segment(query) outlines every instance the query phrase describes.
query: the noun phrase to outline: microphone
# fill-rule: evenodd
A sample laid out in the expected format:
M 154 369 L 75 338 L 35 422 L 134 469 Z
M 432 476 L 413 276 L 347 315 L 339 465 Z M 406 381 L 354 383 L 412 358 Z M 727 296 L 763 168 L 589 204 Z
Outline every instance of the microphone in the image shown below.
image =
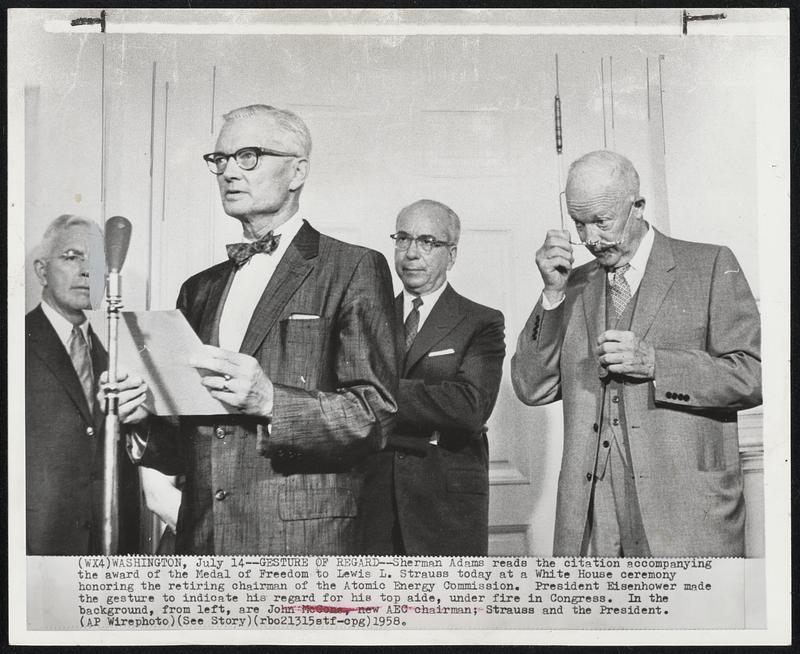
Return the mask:
M 121 269 L 126 257 L 130 241 L 132 228 L 130 221 L 122 216 L 115 216 L 108 219 L 105 226 L 105 245 L 106 265 L 109 272 L 119 272 Z
M 118 327 L 120 311 L 122 307 L 120 270 L 125 260 L 129 246 L 132 228 L 129 220 L 119 215 L 107 219 L 105 226 L 105 253 L 107 272 L 106 302 L 108 337 L 108 383 L 105 388 L 105 434 L 103 450 L 103 503 L 102 550 L 105 555 L 117 554 L 119 529 L 117 492 L 119 485 L 117 461 L 120 432 L 118 382 Z

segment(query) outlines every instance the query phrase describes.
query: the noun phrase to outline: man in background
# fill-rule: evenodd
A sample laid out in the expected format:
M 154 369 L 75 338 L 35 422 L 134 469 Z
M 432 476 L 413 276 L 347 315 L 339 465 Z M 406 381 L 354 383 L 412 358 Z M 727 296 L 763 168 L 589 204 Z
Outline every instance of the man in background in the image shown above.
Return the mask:
M 519 337 L 512 363 L 512 380 L 519 399 L 534 406 L 564 400 L 564 450 L 558 488 L 554 549 L 555 556 L 742 556 L 744 552 L 744 498 L 737 429 L 737 411 L 761 404 L 760 321 L 757 306 L 738 261 L 727 247 L 669 239 L 646 223 L 638 175 L 629 159 L 610 151 L 595 151 L 573 162 L 567 178 L 566 203 L 580 239 L 596 259 L 574 270 L 569 231 L 550 230 L 535 257 L 545 288 Z
M 362 504 L 361 532 L 367 554 L 448 555 L 488 555 L 488 445 L 485 426 L 497 399 L 505 353 L 503 316 L 499 311 L 477 304 L 458 294 L 447 282 L 447 273 L 455 263 L 460 232 L 460 218 L 446 205 L 430 200 L 420 200 L 403 209 L 397 216 L 395 240 L 395 268 L 405 288 L 395 301 L 399 357 L 402 362 L 396 427 L 384 451 L 371 456 Z
M 224 211 L 242 224 L 244 242 L 227 246 L 229 259 L 189 278 L 181 288 L 177 305 L 206 346 L 194 361 L 210 394 L 232 409 L 231 416 L 182 418 L 178 430 L 148 416 L 141 406 L 146 388 L 128 379 L 121 384 L 121 409 L 127 422 L 139 425 L 132 449 L 139 462 L 168 474 L 186 474 L 174 548 L 178 554 L 356 553 L 355 525 L 365 456 L 383 446 L 394 415 L 397 374 L 390 272 L 381 254 L 322 235 L 300 216 L 299 197 L 308 175 L 311 138 L 305 123 L 294 113 L 265 105 L 250 105 L 227 113 L 213 152 L 203 157 L 217 179 Z
M 101 553 L 102 519 L 104 414 L 95 397 L 97 376 L 107 368 L 107 354 L 87 321 L 84 311 L 90 309 L 89 257 L 103 257 L 101 230 L 96 223 L 80 216 L 61 215 L 46 230 L 34 267 L 35 275 L 42 288 L 42 302 L 26 316 L 26 548 L 29 555 L 88 555 Z M 138 474 L 121 447 L 117 465 L 120 477 L 120 520 L 119 553 L 138 552 Z

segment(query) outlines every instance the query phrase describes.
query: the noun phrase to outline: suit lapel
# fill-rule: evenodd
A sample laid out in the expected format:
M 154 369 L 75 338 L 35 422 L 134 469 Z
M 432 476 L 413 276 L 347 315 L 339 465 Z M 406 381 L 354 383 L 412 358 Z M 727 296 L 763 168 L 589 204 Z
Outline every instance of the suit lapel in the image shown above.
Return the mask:
M 428 352 L 463 320 L 465 316 L 458 301 L 458 296 L 449 284 L 436 303 L 425 321 L 405 359 L 404 375 Z
M 404 319 L 403 317 L 404 309 L 404 296 L 402 291 L 395 297 L 395 315 L 396 319 L 395 324 L 397 327 L 396 331 L 395 329 L 397 354 L 399 354 L 398 361 L 402 361 L 405 356 Z
M 318 255 L 320 234 L 305 222 L 280 261 L 255 309 L 241 346 L 240 352 L 253 356 L 277 321 L 286 305 L 315 266 L 315 260 Z
M 79 379 L 68 353 L 40 306 L 31 313 L 29 324 L 28 346 L 33 354 L 39 357 L 63 387 L 86 421 L 92 423 L 88 405 Z
M 207 288 L 207 295 L 197 332 L 201 342 L 218 346 L 218 328 L 219 318 L 235 269 L 231 261 L 228 266 L 224 268 L 222 273 L 209 280 Z
M 655 231 L 654 236 L 654 242 L 638 292 L 630 329 L 642 339 L 646 338 L 653 324 L 656 315 L 667 293 L 675 281 L 675 264 L 668 238 Z
M 97 391 L 97 380 L 102 372 L 106 371 L 108 367 L 108 356 L 99 339 L 90 327 L 91 355 L 93 370 L 95 395 Z M 104 408 L 95 398 L 94 402 L 93 415 L 95 432 L 98 434 L 104 420 Z
M 596 262 L 592 262 L 593 268 L 587 275 L 587 282 L 582 294 L 588 338 L 588 342 L 593 353 L 597 338 L 605 329 L 606 317 L 605 312 L 606 280 L 605 269 Z

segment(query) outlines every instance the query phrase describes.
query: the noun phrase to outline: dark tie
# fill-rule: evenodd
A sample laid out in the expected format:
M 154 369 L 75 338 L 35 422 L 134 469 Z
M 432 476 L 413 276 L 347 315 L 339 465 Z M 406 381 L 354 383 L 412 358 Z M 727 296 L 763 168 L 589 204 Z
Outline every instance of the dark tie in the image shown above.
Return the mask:
M 281 235 L 275 235 L 270 230 L 266 235 L 253 242 L 237 243 L 226 245 L 227 255 L 234 263 L 237 269 L 244 265 L 254 255 L 260 253 L 272 254 L 278 246 Z
M 423 304 L 423 300 L 419 297 L 415 297 L 412 302 L 412 309 L 404 323 L 406 352 L 409 351 L 416 337 L 418 329 L 420 316 L 419 307 Z
M 83 392 L 86 398 L 90 414 L 92 413 L 94 397 L 93 389 L 94 383 L 92 367 L 88 345 L 83 333 L 79 326 L 75 325 L 72 330 L 69 341 L 69 351 L 72 362 L 81 384 Z
M 622 314 L 631 298 L 631 289 L 624 275 L 631 268 L 628 263 L 613 270 L 613 275 L 611 283 L 611 297 L 616 317 L 619 318 Z

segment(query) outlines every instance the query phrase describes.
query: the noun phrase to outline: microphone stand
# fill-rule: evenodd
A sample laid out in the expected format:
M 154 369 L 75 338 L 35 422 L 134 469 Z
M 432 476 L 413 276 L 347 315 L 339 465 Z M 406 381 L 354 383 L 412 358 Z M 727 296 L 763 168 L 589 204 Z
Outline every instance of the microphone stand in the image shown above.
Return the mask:
M 102 551 L 104 555 L 117 555 L 118 545 L 118 446 L 120 435 L 119 404 L 117 381 L 117 368 L 119 312 L 122 307 L 121 294 L 121 276 L 118 269 L 110 269 L 107 278 L 106 307 L 108 334 L 108 383 L 105 388 L 105 417 L 103 511 L 102 536 Z

